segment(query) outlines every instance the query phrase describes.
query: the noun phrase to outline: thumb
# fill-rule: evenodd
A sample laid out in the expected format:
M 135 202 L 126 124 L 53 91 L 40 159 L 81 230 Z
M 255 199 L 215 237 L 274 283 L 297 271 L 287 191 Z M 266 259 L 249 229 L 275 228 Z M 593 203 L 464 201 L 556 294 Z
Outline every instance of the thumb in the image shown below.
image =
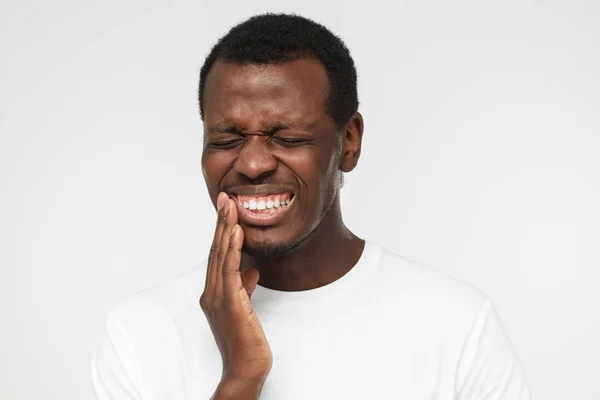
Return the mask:
M 260 274 L 257 268 L 250 267 L 241 272 L 241 278 L 243 286 L 247 292 L 250 298 L 255 289 L 259 280 Z

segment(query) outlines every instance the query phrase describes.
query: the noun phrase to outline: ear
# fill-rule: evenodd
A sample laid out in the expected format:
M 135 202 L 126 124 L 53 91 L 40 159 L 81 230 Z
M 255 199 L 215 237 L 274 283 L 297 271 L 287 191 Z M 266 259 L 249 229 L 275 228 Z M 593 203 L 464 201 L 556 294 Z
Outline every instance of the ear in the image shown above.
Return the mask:
M 363 117 L 359 112 L 355 112 L 349 119 L 342 132 L 342 152 L 340 160 L 340 170 L 343 172 L 350 172 L 356 167 L 361 151 L 362 138 L 364 126 Z

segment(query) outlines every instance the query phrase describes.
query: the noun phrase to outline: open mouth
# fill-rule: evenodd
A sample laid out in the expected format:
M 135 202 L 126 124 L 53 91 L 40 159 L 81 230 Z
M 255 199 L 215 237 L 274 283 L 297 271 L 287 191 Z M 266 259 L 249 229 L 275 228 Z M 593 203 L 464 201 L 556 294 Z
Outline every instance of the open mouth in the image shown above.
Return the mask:
M 236 196 L 236 199 L 241 206 L 245 209 L 258 213 L 270 212 L 273 213 L 283 210 L 293 199 L 294 195 L 290 192 L 272 194 L 265 196 L 244 196 L 240 195 Z
M 238 195 L 232 196 L 235 200 L 237 205 L 240 222 L 249 225 L 272 225 L 279 221 L 287 212 L 293 204 L 295 196 L 292 192 L 283 192 L 264 195 Z

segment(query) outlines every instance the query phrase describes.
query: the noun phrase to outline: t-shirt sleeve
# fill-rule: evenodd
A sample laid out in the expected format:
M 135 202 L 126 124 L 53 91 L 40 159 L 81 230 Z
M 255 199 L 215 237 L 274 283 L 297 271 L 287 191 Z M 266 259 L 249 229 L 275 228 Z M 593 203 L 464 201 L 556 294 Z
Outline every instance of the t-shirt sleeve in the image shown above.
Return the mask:
M 486 300 L 480 311 L 464 345 L 458 367 L 456 379 L 456 400 L 530 400 L 530 392 L 517 357 L 499 316 L 489 300 Z
M 109 313 L 105 321 L 105 330 L 100 344 L 93 352 L 91 374 L 94 399 L 99 400 L 142 400 L 135 382 L 141 381 L 137 376 L 139 371 L 133 351 L 124 330 L 115 311 Z

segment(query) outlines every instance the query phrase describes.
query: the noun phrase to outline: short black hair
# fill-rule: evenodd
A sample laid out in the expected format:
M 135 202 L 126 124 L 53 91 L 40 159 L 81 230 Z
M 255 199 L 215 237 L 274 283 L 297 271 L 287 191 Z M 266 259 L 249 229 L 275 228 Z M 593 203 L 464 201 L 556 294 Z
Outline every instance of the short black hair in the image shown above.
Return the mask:
M 274 64 L 309 57 L 319 60 L 324 67 L 328 77 L 327 112 L 334 120 L 340 129 L 358 108 L 357 77 L 355 65 L 348 49 L 342 40 L 321 24 L 299 15 L 266 13 L 252 17 L 230 29 L 214 46 L 206 58 L 201 70 L 198 95 L 201 119 L 204 119 L 204 105 L 203 94 L 207 76 L 214 63 L 218 60 L 242 64 Z

